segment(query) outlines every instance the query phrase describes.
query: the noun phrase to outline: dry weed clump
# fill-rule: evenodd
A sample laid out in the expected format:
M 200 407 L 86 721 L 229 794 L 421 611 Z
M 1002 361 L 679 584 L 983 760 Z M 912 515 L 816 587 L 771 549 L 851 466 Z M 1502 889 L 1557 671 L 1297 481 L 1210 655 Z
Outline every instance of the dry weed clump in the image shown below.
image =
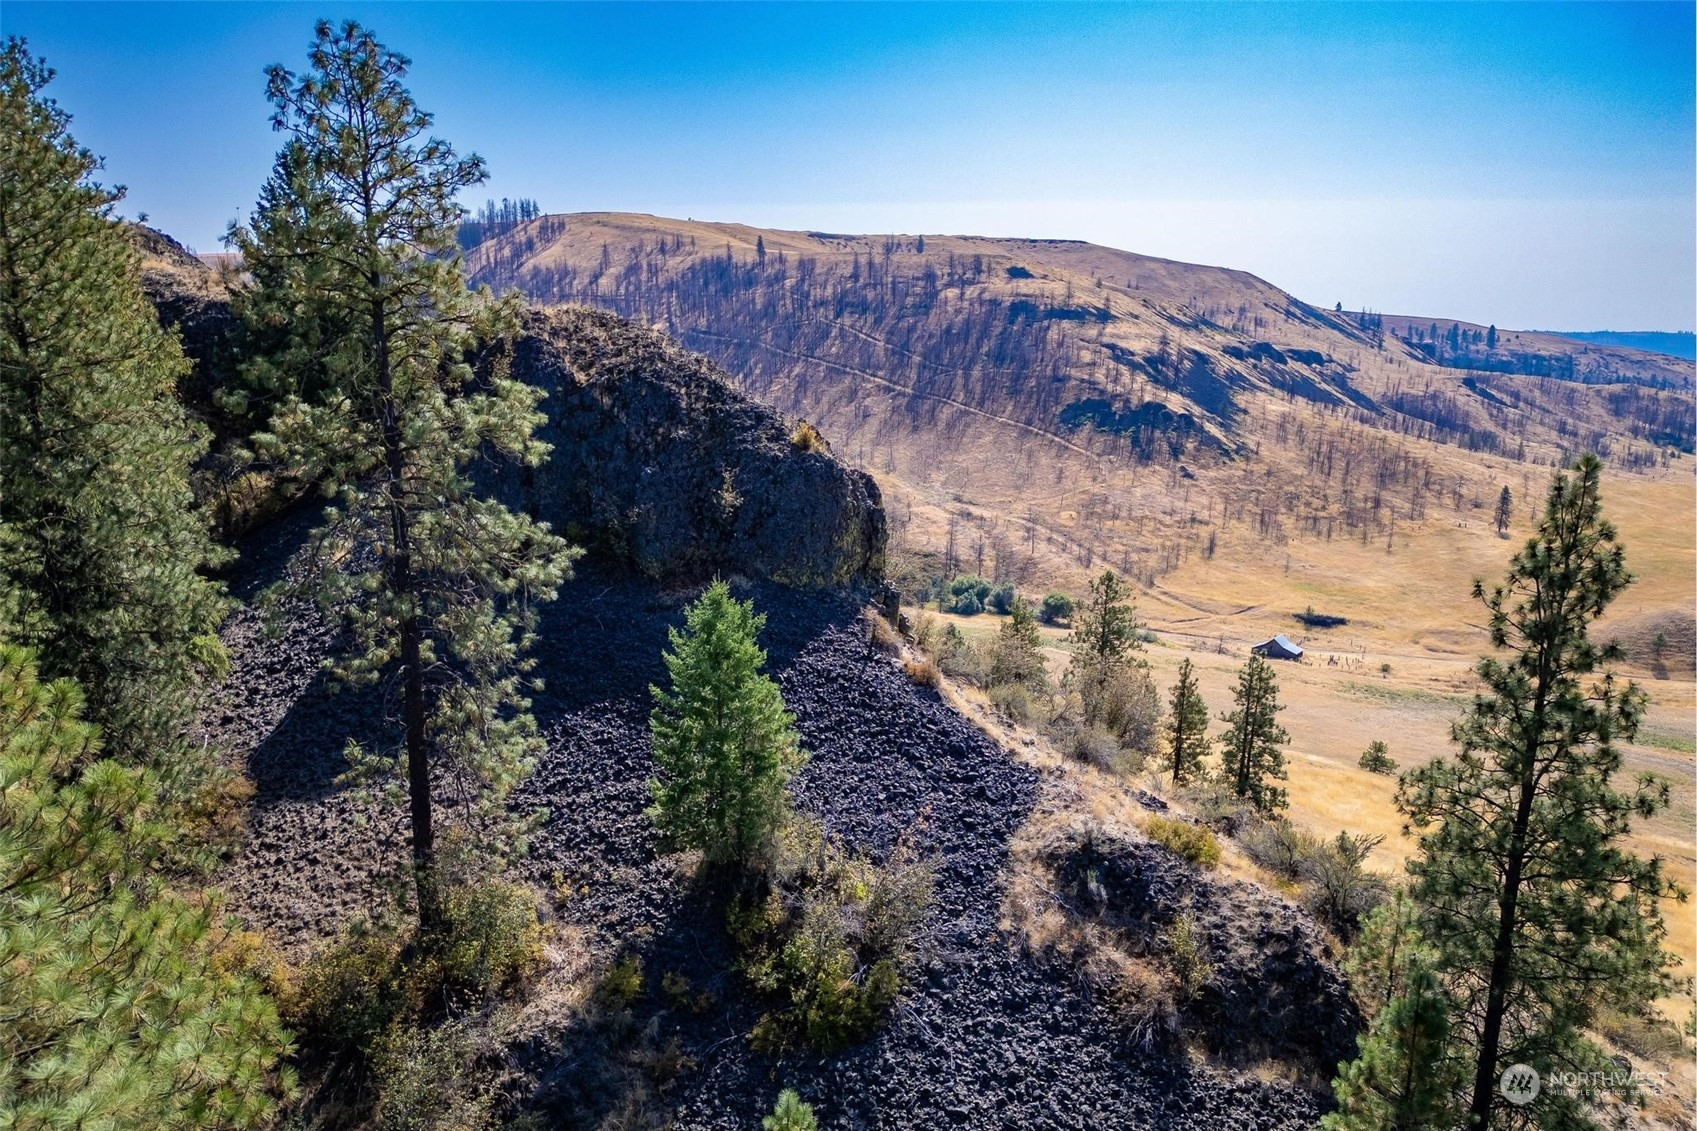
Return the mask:
M 863 618 L 867 624 L 871 646 L 881 652 L 891 655 L 900 654 L 902 643 L 900 636 L 883 615 L 874 609 L 868 608 L 863 612 Z
M 805 420 L 799 422 L 791 434 L 790 440 L 793 448 L 800 452 L 828 454 L 830 450 L 829 445 L 817 427 Z
M 940 680 L 940 673 L 936 664 L 928 659 L 917 659 L 904 662 L 903 669 L 907 676 L 915 683 L 919 685 L 934 688 L 938 687 Z
M 918 650 L 929 656 L 934 655 L 942 639 L 943 631 L 941 624 L 936 616 L 921 609 L 913 616 L 911 629 L 913 644 Z

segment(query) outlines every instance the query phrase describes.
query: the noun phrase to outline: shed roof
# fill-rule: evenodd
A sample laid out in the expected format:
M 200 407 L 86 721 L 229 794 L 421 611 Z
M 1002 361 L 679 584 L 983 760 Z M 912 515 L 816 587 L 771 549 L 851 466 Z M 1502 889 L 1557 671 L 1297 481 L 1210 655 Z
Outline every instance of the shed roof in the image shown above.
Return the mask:
M 1278 634 L 1273 637 L 1252 647 L 1253 652 L 1277 658 L 1298 659 L 1304 654 L 1304 649 L 1295 644 L 1282 634 Z

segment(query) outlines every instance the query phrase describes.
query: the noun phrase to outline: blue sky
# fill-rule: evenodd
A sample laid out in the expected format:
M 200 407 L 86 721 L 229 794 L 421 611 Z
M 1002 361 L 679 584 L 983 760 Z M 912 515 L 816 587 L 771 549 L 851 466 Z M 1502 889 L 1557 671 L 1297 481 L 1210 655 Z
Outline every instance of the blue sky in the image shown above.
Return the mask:
M 550 211 L 618 209 L 783 227 L 1079 238 L 1164 256 L 1249 269 L 1307 300 L 1532 328 L 1691 329 L 1696 295 L 1693 4 L 805 4 L 40 4 L 6 0 L 0 28 L 25 37 L 60 73 L 50 90 L 73 115 L 77 139 L 107 159 L 107 178 L 130 186 L 126 207 L 203 251 L 216 249 L 226 222 L 249 209 L 278 142 L 268 127 L 261 68 L 274 61 L 301 67 L 315 18 L 357 18 L 415 61 L 409 84 L 444 136 L 489 161 L 488 196 L 532 196 Z

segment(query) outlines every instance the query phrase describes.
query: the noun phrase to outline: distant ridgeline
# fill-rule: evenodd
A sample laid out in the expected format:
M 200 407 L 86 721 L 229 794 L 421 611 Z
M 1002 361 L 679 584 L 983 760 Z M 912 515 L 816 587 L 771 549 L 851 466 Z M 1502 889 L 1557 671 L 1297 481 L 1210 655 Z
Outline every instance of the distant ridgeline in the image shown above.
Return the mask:
M 1690 332 L 1637 331 L 1576 331 L 1542 331 L 1547 333 L 1589 343 L 1638 349 L 1690 360 L 1697 360 L 1697 334 Z
M 1689 374 L 1661 375 L 1647 372 L 1622 350 L 1641 350 L 1660 355 L 1693 359 L 1692 334 L 1648 332 L 1636 333 L 1605 331 L 1576 333 L 1503 330 L 1454 321 L 1353 312 L 1353 316 L 1364 329 L 1391 334 L 1435 364 L 1454 369 L 1552 378 L 1589 384 L 1633 383 L 1657 389 L 1691 388 Z
M 535 199 L 524 198 L 514 201 L 503 197 L 499 204 L 491 198 L 468 220 L 460 224 L 456 233 L 456 239 L 461 251 L 470 251 L 486 240 L 543 215 Z
M 1668 449 L 1694 450 L 1693 365 L 1665 354 L 1452 321 L 1313 307 L 1247 272 L 1170 261 L 1075 241 L 785 231 L 621 213 L 542 215 L 526 201 L 486 207 L 463 237 L 471 281 L 520 290 L 539 303 L 585 304 L 666 329 L 688 347 L 710 356 L 756 398 L 812 421 L 860 466 L 981 482 L 974 444 L 1018 457 L 1025 482 L 1040 471 L 1032 442 L 1057 441 L 1070 458 L 1129 457 L 1138 463 L 1231 460 L 1262 447 L 1261 429 L 1282 427 L 1265 406 L 1292 404 L 1321 419 L 1507 457 L 1558 463 L 1581 451 L 1595 451 L 1620 468 L 1653 466 Z

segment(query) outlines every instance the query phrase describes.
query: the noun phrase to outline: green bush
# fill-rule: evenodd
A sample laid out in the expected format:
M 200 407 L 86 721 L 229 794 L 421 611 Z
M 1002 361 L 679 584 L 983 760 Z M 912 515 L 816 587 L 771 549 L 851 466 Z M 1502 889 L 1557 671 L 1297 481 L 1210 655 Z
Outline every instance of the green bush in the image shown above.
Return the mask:
M 1207 959 L 1199 931 L 1192 916 L 1184 912 L 1175 919 L 1166 936 L 1170 964 L 1185 999 L 1194 998 L 1213 978 L 1216 969 Z
M 998 614 L 1007 615 L 1011 612 L 1015 598 L 1014 587 L 1010 584 L 1002 584 L 992 588 L 985 602 L 987 606 Z
M 991 596 L 992 586 L 988 581 L 975 575 L 961 575 L 951 581 L 943 602 L 945 611 L 953 612 L 960 615 L 976 615 L 982 612 Z
M 417 1004 L 401 958 L 411 935 L 389 920 L 354 922 L 337 940 L 311 958 L 301 970 L 294 992 L 282 1002 L 285 1020 L 307 1044 L 324 1046 L 331 1051 L 360 1055 L 376 1047 L 383 1035 L 399 1020 L 412 1018 Z
M 988 678 L 990 685 L 1007 684 L 1020 684 L 1032 689 L 1041 689 L 1047 686 L 1046 664 L 1042 652 L 1042 641 L 1030 603 L 1018 598 L 1011 606 L 1010 615 L 984 650 L 989 665 Z
M 429 1030 L 400 1026 L 387 1033 L 373 1053 L 372 1085 L 377 1094 L 376 1125 L 383 1131 L 478 1131 L 496 1126 L 491 1112 L 495 1098 L 490 1082 L 477 1071 L 478 1050 L 472 1032 L 462 1023 L 450 1021 Z
M 627 955 L 613 964 L 602 977 L 597 987 L 598 997 L 617 1008 L 629 1008 L 642 994 L 645 982 L 640 960 L 634 956 Z
M 1150 839 L 1203 869 L 1213 869 L 1221 860 L 1221 847 L 1218 840 L 1210 830 L 1202 826 L 1157 816 L 1147 818 L 1144 828 Z
M 1359 760 L 1360 767 L 1375 773 L 1387 774 L 1394 773 L 1398 767 L 1397 762 L 1389 756 L 1386 744 L 1379 740 L 1374 740 L 1363 753 Z
M 290 981 L 258 936 L 230 929 L 215 898 L 178 896 L 160 862 L 188 839 L 161 797 L 163 784 L 152 770 L 100 757 L 101 734 L 83 718 L 82 691 L 69 679 L 41 680 L 32 653 L 0 640 L 0 1127 L 270 1127 L 277 1094 L 289 1089 L 289 1074 L 276 1068 L 289 1043 L 271 998 Z
M 899 964 L 927 906 L 933 881 L 932 869 L 899 855 L 881 867 L 847 854 L 826 838 L 817 823 L 798 819 L 781 837 L 769 869 L 770 889 L 763 897 L 747 896 L 733 902 L 728 918 L 730 931 L 744 951 L 743 969 L 757 989 L 778 999 L 780 1004 L 761 1018 L 752 1036 L 756 1046 L 773 1052 L 803 1046 L 823 1053 L 840 1049 L 868 1037 L 900 990 Z
M 992 703 L 1001 713 L 1014 722 L 1024 725 L 1030 723 L 1037 712 L 1037 706 L 1026 686 L 1019 683 L 994 684 L 987 694 Z
M 538 920 L 536 899 L 529 887 L 500 881 L 459 884 L 449 890 L 444 901 L 446 929 L 441 940 L 441 978 L 448 990 L 485 999 L 512 988 L 541 964 L 543 953 L 543 930 Z
M 866 1037 L 899 991 L 899 976 L 891 960 L 879 959 L 866 968 L 860 965 L 842 909 L 823 902 L 809 904 L 797 929 L 774 958 L 750 969 L 757 987 L 786 996 L 791 1008 L 764 1014 L 751 1035 L 756 1048 L 777 1052 L 801 1043 L 822 1054 L 837 1051 Z
M 1049 592 L 1043 599 L 1040 607 L 1039 616 L 1044 623 L 1052 625 L 1070 621 L 1075 611 L 1075 603 L 1071 597 L 1059 592 Z
M 309 960 L 283 1003 L 287 1019 L 305 1041 L 331 1051 L 365 1055 L 376 1049 L 389 1031 L 414 1024 L 441 1007 L 487 1002 L 514 987 L 541 962 L 543 937 L 532 892 L 523 886 L 499 881 L 459 882 L 445 892 L 443 929 L 427 939 L 419 939 L 414 924 L 393 917 L 352 923 L 335 942 Z

